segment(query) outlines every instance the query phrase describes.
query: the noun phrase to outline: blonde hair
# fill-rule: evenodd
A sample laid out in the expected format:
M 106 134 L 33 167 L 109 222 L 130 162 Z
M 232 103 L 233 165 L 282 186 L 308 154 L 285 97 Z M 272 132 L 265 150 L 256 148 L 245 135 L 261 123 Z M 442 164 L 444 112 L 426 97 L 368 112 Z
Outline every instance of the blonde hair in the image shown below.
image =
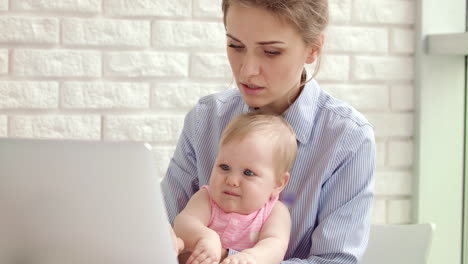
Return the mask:
M 297 155 L 298 148 L 295 133 L 289 124 L 280 116 L 272 114 L 254 112 L 250 112 L 245 114 L 242 114 L 230 121 L 229 123 L 222 133 L 219 145 L 220 147 L 234 140 L 241 140 L 250 135 L 256 133 L 260 133 L 269 139 L 274 146 L 275 160 L 275 164 L 277 164 L 277 169 L 279 173 L 287 172 L 291 169 Z
M 317 74 L 320 67 L 321 55 L 321 35 L 329 23 L 329 13 L 328 0 L 222 0 L 223 21 L 226 27 L 226 22 L 227 12 L 230 6 L 234 4 L 238 4 L 247 7 L 253 7 L 262 8 L 268 11 L 282 19 L 291 23 L 302 37 L 305 43 L 314 45 L 318 49 L 318 56 L 312 78 Z

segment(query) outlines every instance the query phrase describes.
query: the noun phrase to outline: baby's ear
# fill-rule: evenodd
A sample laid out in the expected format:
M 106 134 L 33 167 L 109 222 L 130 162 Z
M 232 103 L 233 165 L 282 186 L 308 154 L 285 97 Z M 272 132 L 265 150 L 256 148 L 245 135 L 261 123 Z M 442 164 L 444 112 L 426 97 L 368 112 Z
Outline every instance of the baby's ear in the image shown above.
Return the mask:
M 273 191 L 271 196 L 274 197 L 278 196 L 280 193 L 285 187 L 289 181 L 290 175 L 290 173 L 289 172 L 285 172 L 279 177 L 280 179 L 275 183 L 277 183 L 276 186 Z

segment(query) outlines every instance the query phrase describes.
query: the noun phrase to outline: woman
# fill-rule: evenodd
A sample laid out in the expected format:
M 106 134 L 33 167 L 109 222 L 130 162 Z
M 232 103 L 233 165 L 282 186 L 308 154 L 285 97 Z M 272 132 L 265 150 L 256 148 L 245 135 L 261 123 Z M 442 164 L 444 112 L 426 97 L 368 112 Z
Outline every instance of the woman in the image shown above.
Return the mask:
M 227 40 L 227 52 L 232 71 L 238 88 L 202 98 L 186 116 L 184 127 L 166 176 L 162 183 L 166 205 L 171 223 L 175 217 L 185 206 L 190 198 L 202 185 L 206 185 L 217 154 L 216 152 L 221 132 L 230 120 L 241 113 L 260 109 L 282 115 L 294 129 L 298 143 L 298 154 L 294 165 L 290 172 L 291 178 L 280 199 L 289 201 L 292 226 L 290 241 L 284 263 L 358 263 L 367 245 L 373 192 L 375 142 L 372 127 L 365 118 L 351 107 L 325 93 L 314 79 L 305 72 L 304 65 L 316 62 L 317 71 L 324 40 L 323 32 L 328 22 L 328 0 L 222 0 Z M 235 254 L 234 249 L 222 254 Z

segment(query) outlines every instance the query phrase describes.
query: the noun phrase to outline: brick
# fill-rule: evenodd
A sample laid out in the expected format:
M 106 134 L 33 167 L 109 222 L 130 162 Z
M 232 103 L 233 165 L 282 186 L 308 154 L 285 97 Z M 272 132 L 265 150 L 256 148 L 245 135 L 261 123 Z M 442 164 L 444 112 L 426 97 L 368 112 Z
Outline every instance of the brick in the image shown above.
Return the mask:
M 388 156 L 389 166 L 396 167 L 410 167 L 413 163 L 413 142 L 410 140 L 401 140 L 397 141 L 390 141 L 388 147 Z
M 350 22 L 351 20 L 351 0 L 330 0 L 329 3 L 330 21 L 331 23 L 342 22 Z
M 356 56 L 355 64 L 352 68 L 354 78 L 358 80 L 378 80 L 382 81 L 395 80 L 406 80 L 408 81 L 414 79 L 413 58 L 411 57 L 392 57 L 370 56 Z
M 366 117 L 374 127 L 376 137 L 380 138 L 391 137 L 409 137 L 413 136 L 413 113 L 367 113 Z
M 223 24 L 219 22 L 206 22 L 184 21 L 155 21 L 153 24 L 153 42 L 156 47 L 181 47 L 185 48 L 190 47 L 206 48 L 213 49 L 213 48 L 224 49 L 226 44 L 225 30 Z
M 232 73 L 227 57 L 225 53 L 221 54 L 211 53 L 199 53 L 192 55 L 191 64 L 191 70 L 190 77 L 209 78 L 221 78 L 227 81 L 233 80 Z
M 325 49 L 330 51 L 351 52 L 388 52 L 388 42 L 389 42 L 387 29 L 383 28 L 367 27 L 334 26 L 328 27 Z
M 14 75 L 20 76 L 37 77 L 99 77 L 101 74 L 101 57 L 99 52 L 93 51 L 59 50 L 47 50 L 25 49 L 18 49 L 13 52 L 12 57 Z
M 58 108 L 58 83 L 54 82 L 35 82 L 19 81 L 15 82 L 7 81 L 1 81 L 0 84 L 0 105 L 0 109 L 17 108 L 31 109 L 37 108 L 41 109 L 46 108 Z
M 194 0 L 194 4 L 193 8 L 194 16 L 199 17 L 211 17 L 222 18 L 223 14 L 222 10 L 221 9 L 221 0 Z
M 391 108 L 395 110 L 406 111 L 410 111 L 414 109 L 414 103 L 413 99 L 414 87 L 411 85 L 392 85 L 390 89 L 391 99 Z
M 218 83 L 220 84 L 197 83 L 191 82 L 189 83 L 158 83 L 153 86 L 152 97 L 152 107 L 159 109 L 170 109 L 177 110 L 182 109 L 187 110 L 193 107 L 201 97 L 210 94 L 223 91 L 227 89 L 229 85 Z
M 69 139 L 75 139 L 98 140 L 101 138 L 101 134 L 100 130 L 101 126 L 101 120 L 100 116 L 90 115 L 84 116 L 72 115 L 44 116 L 40 115 L 34 116 L 24 116 L 20 115 L 11 117 L 11 129 L 10 127 L 11 136 L 15 137 L 32 138 L 46 138 Z
M 167 147 L 157 146 L 152 148 L 152 150 L 154 154 L 155 159 L 157 168 L 157 175 L 161 178 L 165 177 L 169 164 L 175 150 L 175 148 L 173 147 Z
M 391 30 L 391 40 L 390 45 L 392 53 L 393 52 L 407 54 L 413 54 L 414 52 L 415 46 L 414 39 L 415 37 L 414 30 L 411 29 L 395 28 Z
M 9 58 L 9 54 L 8 50 L 4 49 L 0 49 L 0 75 L 8 73 Z
M 353 13 L 354 17 L 353 16 L 354 21 L 364 23 L 372 23 L 395 24 L 404 24 L 409 25 L 414 23 L 416 10 L 415 9 L 416 1 L 408 1 L 394 0 L 390 1 L 384 0 L 355 0 L 354 3 Z
M 375 191 L 376 195 L 395 196 L 407 196 L 412 194 L 412 178 L 410 172 L 394 171 L 392 172 L 377 172 L 376 174 Z
M 377 141 L 376 144 L 376 152 L 377 150 L 376 157 L 376 167 L 379 168 L 384 167 L 386 163 L 386 159 L 387 147 L 385 142 L 383 141 Z
M 184 77 L 188 76 L 189 60 L 188 54 L 184 53 L 168 52 L 154 52 L 144 51 L 142 52 L 131 51 L 127 52 L 112 52 L 108 53 L 104 71 L 106 76 L 116 76 L 139 77 Z
M 107 14 L 113 15 L 126 16 L 136 16 L 134 17 L 143 16 L 145 17 L 150 16 L 177 17 L 187 17 L 191 15 L 191 0 L 173 0 L 169 1 L 153 0 L 104 0 L 104 8 Z
M 62 105 L 65 108 L 99 109 L 112 109 L 149 108 L 149 85 L 145 83 L 129 83 L 107 82 L 65 82 L 62 87 L 62 94 L 63 98 Z
M 38 44 L 47 43 L 59 43 L 59 23 L 58 19 L 54 18 L 19 17 L 9 16 L 2 16 L 0 19 L 0 43 L 40 43 Z
M 146 47 L 150 46 L 150 23 L 146 21 L 107 19 L 83 19 L 72 18 L 68 19 L 65 19 L 62 24 L 63 43 L 67 45 L 84 45 L 107 46 L 138 47 Z
M 320 66 L 320 68 L 318 72 L 317 79 L 321 81 L 325 80 L 338 81 L 342 81 L 349 80 L 349 74 L 350 60 L 348 56 L 344 55 L 336 55 L 322 54 L 322 60 Z M 311 74 L 314 72 L 315 64 L 308 64 L 305 66 Z
M 68 12 L 91 13 L 96 13 L 100 12 L 101 8 L 101 0 L 72 0 L 62 1 L 58 0 L 54 1 L 46 0 L 15 0 L 10 2 L 13 10 L 36 11 L 64 11 Z
M 0 11 L 3 11 L 8 10 L 8 0 L 0 0 Z
M 373 224 L 385 224 L 386 222 L 387 217 L 386 212 L 387 208 L 386 207 L 386 201 L 381 199 L 374 199 L 372 211 L 372 216 L 371 220 Z
M 7 116 L 0 116 L 0 137 L 7 137 L 8 135 L 8 123 Z
M 411 202 L 412 201 L 404 199 L 406 200 L 392 200 L 388 201 L 388 209 L 387 207 L 388 213 L 387 211 L 388 216 L 387 216 L 389 225 L 390 224 L 408 224 L 412 222 L 411 211 Z
M 175 144 L 177 141 L 183 126 L 183 116 L 151 116 L 147 115 L 143 116 L 117 116 L 109 116 L 105 118 L 104 127 L 104 139 L 109 140 L 120 140 L 143 141 L 157 143 L 170 143 Z
M 334 96 L 346 102 L 359 110 L 380 110 L 387 109 L 389 104 L 389 95 L 388 89 L 386 85 L 365 85 L 367 84 L 351 85 L 327 84 L 320 86 L 328 91 Z

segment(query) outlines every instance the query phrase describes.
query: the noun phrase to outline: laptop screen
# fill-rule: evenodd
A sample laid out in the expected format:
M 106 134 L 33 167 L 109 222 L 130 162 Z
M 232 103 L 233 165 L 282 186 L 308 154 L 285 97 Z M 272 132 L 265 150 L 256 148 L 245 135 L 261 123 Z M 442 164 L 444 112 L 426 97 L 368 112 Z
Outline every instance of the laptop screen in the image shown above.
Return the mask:
M 168 222 L 159 185 L 160 181 L 156 171 L 153 155 L 146 144 L 131 142 L 95 142 L 21 139 L 0 139 L 0 263 L 12 264 L 21 263 L 47 264 L 80 263 L 95 264 L 140 263 L 177 263 L 175 251 L 172 246 Z

